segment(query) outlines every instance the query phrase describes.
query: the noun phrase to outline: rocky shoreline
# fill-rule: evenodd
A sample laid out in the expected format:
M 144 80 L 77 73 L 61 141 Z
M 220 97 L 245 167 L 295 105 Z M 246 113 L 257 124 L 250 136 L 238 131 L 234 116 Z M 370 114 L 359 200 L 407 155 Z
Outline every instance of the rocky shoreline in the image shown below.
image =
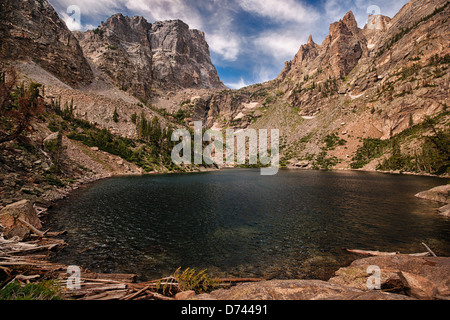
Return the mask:
M 450 300 L 450 258 L 426 257 L 416 257 L 408 255 L 396 254 L 385 256 L 377 256 L 355 260 L 350 266 L 337 270 L 336 276 L 327 281 L 311 280 L 274 280 L 255 283 L 246 283 L 240 284 L 230 289 L 220 289 L 209 294 L 193 295 L 190 299 L 197 300 L 417 300 Z M 372 281 L 373 274 L 370 270 L 375 266 L 380 270 L 380 290 L 370 290 L 367 284 Z

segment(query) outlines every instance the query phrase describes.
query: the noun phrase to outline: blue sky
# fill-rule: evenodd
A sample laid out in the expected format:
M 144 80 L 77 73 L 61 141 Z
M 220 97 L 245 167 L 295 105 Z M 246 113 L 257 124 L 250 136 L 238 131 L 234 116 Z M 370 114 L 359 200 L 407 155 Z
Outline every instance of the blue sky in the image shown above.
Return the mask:
M 180 19 L 187 23 L 191 29 L 198 29 L 204 31 L 209 44 L 213 63 L 216 67 L 223 82 L 231 88 L 238 88 L 275 79 L 284 67 L 284 62 L 292 60 L 301 45 L 307 42 L 308 36 L 312 34 L 314 41 L 320 44 L 328 34 L 330 24 L 342 18 L 348 11 L 352 10 L 361 28 L 367 23 L 367 9 L 374 5 L 380 8 L 380 13 L 392 17 L 409 1 L 404 0 L 236 0 L 66 0 L 48 0 L 72 30 L 85 30 L 95 28 L 103 21 L 112 15 L 119 12 L 129 16 L 142 15 L 150 22 L 175 19 Z M 80 8 L 78 23 L 73 23 L 66 11 L 72 4 Z

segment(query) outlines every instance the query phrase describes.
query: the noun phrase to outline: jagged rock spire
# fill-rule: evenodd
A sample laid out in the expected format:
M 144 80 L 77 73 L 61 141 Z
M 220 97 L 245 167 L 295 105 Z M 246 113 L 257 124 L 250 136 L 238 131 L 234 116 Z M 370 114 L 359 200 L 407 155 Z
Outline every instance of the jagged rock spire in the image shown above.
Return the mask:
M 342 20 L 351 31 L 356 30 L 358 27 L 356 19 L 352 11 L 350 11 L 344 16 L 343 20 Z

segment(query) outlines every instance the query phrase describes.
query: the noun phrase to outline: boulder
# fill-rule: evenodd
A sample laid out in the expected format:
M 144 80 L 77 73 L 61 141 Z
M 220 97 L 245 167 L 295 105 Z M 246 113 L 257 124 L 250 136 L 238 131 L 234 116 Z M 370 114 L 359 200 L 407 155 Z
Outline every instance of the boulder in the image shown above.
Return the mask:
M 376 266 L 380 268 L 381 274 L 381 290 L 393 290 L 396 292 L 403 292 L 412 297 L 425 300 L 442 299 L 450 299 L 450 258 L 438 257 L 415 257 L 401 254 L 393 256 L 383 256 L 366 258 L 354 261 L 349 267 L 342 268 L 336 272 L 336 276 L 328 281 L 332 283 L 364 290 L 368 290 L 366 285 L 368 277 L 372 275 L 367 273 L 368 266 Z
M 421 192 L 416 195 L 416 197 L 423 199 L 439 202 L 444 203 L 449 203 L 450 201 L 450 196 L 449 198 L 450 190 L 450 184 L 446 185 L 445 185 L 437 187 L 427 191 Z
M 44 145 L 47 145 L 48 144 L 57 142 L 59 137 L 59 133 L 58 132 L 54 132 L 56 133 L 53 133 L 48 136 L 44 139 Z
M 179 293 L 178 292 L 175 296 L 175 299 L 178 300 L 188 300 L 196 296 L 196 295 L 195 291 L 184 291 Z
M 439 214 L 447 217 L 450 217 L 450 204 L 448 204 L 445 206 L 440 208 L 439 210 Z
M 37 229 L 41 229 L 42 227 L 41 223 L 33 207 L 32 203 L 28 200 L 23 200 L 18 202 L 8 205 L 0 211 L 0 230 L 8 240 L 9 239 L 16 236 L 22 240 L 26 238 L 30 233 L 30 229 L 18 220 L 21 218 L 27 222 Z
M 405 284 L 407 294 L 418 299 L 423 300 L 433 300 L 435 293 L 435 289 L 432 282 L 425 277 L 416 274 L 412 274 L 407 272 L 400 272 L 399 274 L 403 283 Z
M 240 284 L 230 289 L 220 289 L 209 294 L 204 294 L 194 297 L 193 300 L 275 300 L 279 301 L 294 300 L 411 300 L 411 298 L 403 295 L 394 294 L 375 291 L 366 291 L 318 280 L 272 280 L 255 283 L 246 283 Z

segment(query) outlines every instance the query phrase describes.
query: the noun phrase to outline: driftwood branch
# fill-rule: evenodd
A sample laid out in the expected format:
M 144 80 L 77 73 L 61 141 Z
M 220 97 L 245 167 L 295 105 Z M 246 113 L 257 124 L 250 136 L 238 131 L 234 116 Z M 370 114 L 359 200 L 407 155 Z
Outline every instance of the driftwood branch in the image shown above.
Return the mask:
M 124 297 L 119 300 L 126 300 L 124 301 L 131 300 L 136 297 L 143 293 L 149 289 L 150 289 L 150 286 L 148 286 L 130 295 Z
M 35 234 L 39 237 L 42 238 L 44 237 L 44 233 L 40 231 L 29 223 L 23 219 L 22 218 L 18 218 L 19 223 L 20 222 L 29 229 Z
M 353 249 L 346 249 L 346 251 L 362 255 L 377 256 L 393 256 L 399 254 L 399 252 L 388 252 L 372 251 Z
M 267 281 L 267 279 L 253 278 L 216 278 L 215 281 L 221 283 L 239 283 L 256 282 L 260 282 Z
M 371 251 L 354 249 L 344 249 L 349 252 L 358 254 L 362 255 L 375 256 L 394 256 L 400 254 L 400 252 L 389 252 Z M 427 252 L 423 252 L 425 253 L 406 254 L 410 256 L 421 257 L 427 256 L 431 253 Z
M 428 251 L 433 257 L 437 257 L 437 255 L 429 248 L 427 244 L 423 243 L 422 244 Z

